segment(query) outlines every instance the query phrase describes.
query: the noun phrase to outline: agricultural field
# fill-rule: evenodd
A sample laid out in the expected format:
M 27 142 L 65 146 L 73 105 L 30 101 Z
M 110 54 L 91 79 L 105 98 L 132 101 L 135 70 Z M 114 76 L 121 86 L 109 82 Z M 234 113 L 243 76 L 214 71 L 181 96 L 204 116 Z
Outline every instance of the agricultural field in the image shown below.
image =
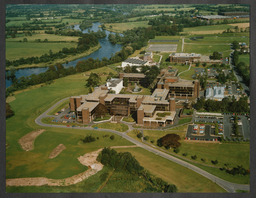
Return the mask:
M 176 11 L 174 10 L 179 11 L 188 11 L 193 9 L 195 8 L 188 5 L 183 5 L 178 7 L 174 5 L 140 5 L 142 6 L 138 6 L 135 10 L 134 8 L 134 11 L 141 11 L 139 12 L 148 11 Z
M 139 27 L 149 27 L 148 22 L 149 21 L 137 21 L 139 22 L 134 22 L 118 23 L 107 23 L 103 25 L 105 25 L 107 30 L 114 32 L 122 33 L 123 32 L 127 30 L 128 30 Z
M 22 42 L 11 42 L 7 41 L 6 44 L 6 59 L 9 60 L 16 60 L 20 58 L 26 58 L 34 56 L 40 56 L 46 53 L 48 54 L 50 49 L 53 53 L 55 53 L 61 50 L 66 47 L 67 48 L 77 47 L 77 43 L 46 43 Z

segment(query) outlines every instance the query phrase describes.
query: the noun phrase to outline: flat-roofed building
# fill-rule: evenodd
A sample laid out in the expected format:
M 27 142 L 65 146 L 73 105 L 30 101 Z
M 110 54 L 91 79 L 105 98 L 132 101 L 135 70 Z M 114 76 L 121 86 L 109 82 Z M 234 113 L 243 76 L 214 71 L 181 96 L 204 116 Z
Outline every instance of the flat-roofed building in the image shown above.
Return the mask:
M 181 79 L 178 77 L 164 77 L 158 82 L 157 87 L 157 88 L 162 89 L 167 89 L 169 92 L 169 97 L 172 98 L 172 97 L 178 99 L 195 99 L 199 97 L 200 86 L 198 80 L 193 80 L 195 81 Z
M 130 82 L 138 82 L 145 78 L 145 74 L 141 73 L 120 73 L 119 76 L 119 78 L 124 80 L 127 79 L 129 83 Z
M 221 86 L 223 87 L 216 86 L 212 88 L 211 87 L 206 89 L 206 91 L 205 95 L 206 99 L 210 99 L 220 101 L 226 96 L 224 96 L 225 88 L 226 87 Z
M 193 63 L 200 59 L 201 58 L 201 54 L 189 53 L 173 53 L 169 55 L 170 61 L 170 62 L 179 63 Z
M 144 95 L 122 94 L 109 94 L 107 87 L 101 86 L 102 87 L 95 88 L 94 92 L 88 95 L 74 96 L 70 98 L 70 107 L 72 107 L 71 111 L 75 111 L 77 116 L 77 121 L 87 124 L 93 121 L 95 113 L 100 106 L 104 106 L 109 114 L 113 115 L 124 116 L 128 116 L 133 113 L 137 113 L 137 124 L 144 126 L 144 124 L 149 122 L 152 124 L 147 124 L 147 126 L 151 127 L 166 126 L 166 124 L 171 124 L 173 123 L 176 111 L 176 106 L 175 101 L 168 98 L 169 93 L 169 89 L 155 89 L 152 95 Z M 158 115 L 156 112 L 163 113 Z
M 122 62 L 121 67 L 124 68 L 128 66 L 132 66 L 130 67 L 136 66 L 136 67 L 145 65 L 149 65 L 149 62 L 147 61 L 142 60 L 138 58 L 134 58 L 136 57 L 132 58 L 129 58 Z

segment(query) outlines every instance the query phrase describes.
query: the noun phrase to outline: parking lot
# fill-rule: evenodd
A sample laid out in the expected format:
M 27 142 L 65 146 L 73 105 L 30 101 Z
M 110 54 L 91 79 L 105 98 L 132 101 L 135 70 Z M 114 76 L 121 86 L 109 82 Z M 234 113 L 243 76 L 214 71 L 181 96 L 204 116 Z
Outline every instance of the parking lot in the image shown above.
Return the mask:
M 70 112 L 70 109 L 68 108 L 63 111 L 59 111 L 54 117 L 55 117 L 52 121 L 52 122 L 67 123 L 75 123 L 75 114 L 74 112 Z
M 199 116 L 194 114 L 193 117 L 193 122 L 196 123 L 217 123 L 218 125 L 222 125 L 223 123 L 223 134 L 224 138 L 228 138 L 230 139 L 234 137 L 233 130 L 233 123 L 234 115 L 232 114 L 227 114 L 223 115 L 223 118 L 216 116 L 217 117 L 211 116 Z M 238 119 L 239 123 L 238 129 L 239 137 L 245 139 L 245 140 L 249 140 L 250 138 L 250 124 L 247 116 L 243 115 L 238 115 Z M 221 132 L 219 129 L 220 133 L 218 134 L 221 134 Z
M 161 52 L 176 52 L 177 48 L 177 44 L 152 44 L 148 47 L 147 51 L 156 52 L 156 51 Z
M 214 128 L 211 127 L 211 125 L 206 125 L 202 124 L 198 125 L 196 124 L 194 125 L 189 125 L 187 130 L 187 134 L 186 136 L 188 140 L 197 140 L 212 141 L 216 141 L 218 140 L 218 136 L 215 136 L 214 133 Z M 198 130 L 196 130 L 194 129 L 198 127 Z

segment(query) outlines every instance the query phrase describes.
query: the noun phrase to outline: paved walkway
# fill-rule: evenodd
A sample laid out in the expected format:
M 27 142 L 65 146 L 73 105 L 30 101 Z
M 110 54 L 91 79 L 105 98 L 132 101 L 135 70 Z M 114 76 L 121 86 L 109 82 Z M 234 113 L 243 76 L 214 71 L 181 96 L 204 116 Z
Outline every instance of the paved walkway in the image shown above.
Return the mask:
M 167 159 L 178 164 L 187 168 L 207 178 L 217 184 L 224 189 L 229 192 L 236 192 L 236 190 L 242 190 L 249 191 L 250 187 L 249 185 L 232 183 L 224 180 L 203 170 L 203 169 L 197 167 L 187 162 L 170 155 L 163 152 L 157 149 L 147 145 L 132 138 L 125 133 L 119 132 L 114 130 L 106 129 L 100 129 L 102 128 L 95 129 L 91 127 L 73 127 L 73 129 L 78 129 L 83 130 L 87 129 L 88 130 L 93 130 L 110 132 L 120 136 L 140 147 L 148 151 Z M 68 98 L 64 98 L 51 107 L 45 112 L 38 117 L 35 121 L 38 125 L 46 127 L 69 128 L 67 126 L 59 125 L 54 125 L 46 124 L 41 122 L 41 119 L 46 116 L 46 114 L 58 105 L 63 101 L 67 99 Z M 131 127 L 130 125 L 129 130 L 133 129 L 132 125 Z

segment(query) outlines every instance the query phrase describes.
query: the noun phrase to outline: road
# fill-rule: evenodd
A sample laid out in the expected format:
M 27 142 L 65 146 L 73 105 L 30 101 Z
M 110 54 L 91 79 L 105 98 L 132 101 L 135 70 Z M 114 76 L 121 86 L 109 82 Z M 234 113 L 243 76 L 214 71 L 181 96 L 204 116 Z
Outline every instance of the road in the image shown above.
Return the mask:
M 189 169 L 203 176 L 217 184 L 228 192 L 236 192 L 236 190 L 242 190 L 249 191 L 249 185 L 239 184 L 229 182 L 224 180 L 205 171 L 189 163 L 170 155 L 163 152 L 145 144 L 134 139 L 129 136 L 125 133 L 119 132 L 114 130 L 106 129 L 95 129 L 91 127 L 72 127 L 72 129 L 89 130 L 93 130 L 110 132 L 120 136 L 140 147 L 146 150 L 162 157 L 176 163 Z M 47 127 L 68 128 L 70 128 L 69 127 L 62 125 L 54 125 L 42 123 L 41 120 L 44 117 L 48 115 L 46 114 L 65 100 L 69 99 L 68 98 L 64 98 L 51 107 L 46 111 L 38 117 L 37 117 L 35 121 L 38 125 L 46 127 Z

